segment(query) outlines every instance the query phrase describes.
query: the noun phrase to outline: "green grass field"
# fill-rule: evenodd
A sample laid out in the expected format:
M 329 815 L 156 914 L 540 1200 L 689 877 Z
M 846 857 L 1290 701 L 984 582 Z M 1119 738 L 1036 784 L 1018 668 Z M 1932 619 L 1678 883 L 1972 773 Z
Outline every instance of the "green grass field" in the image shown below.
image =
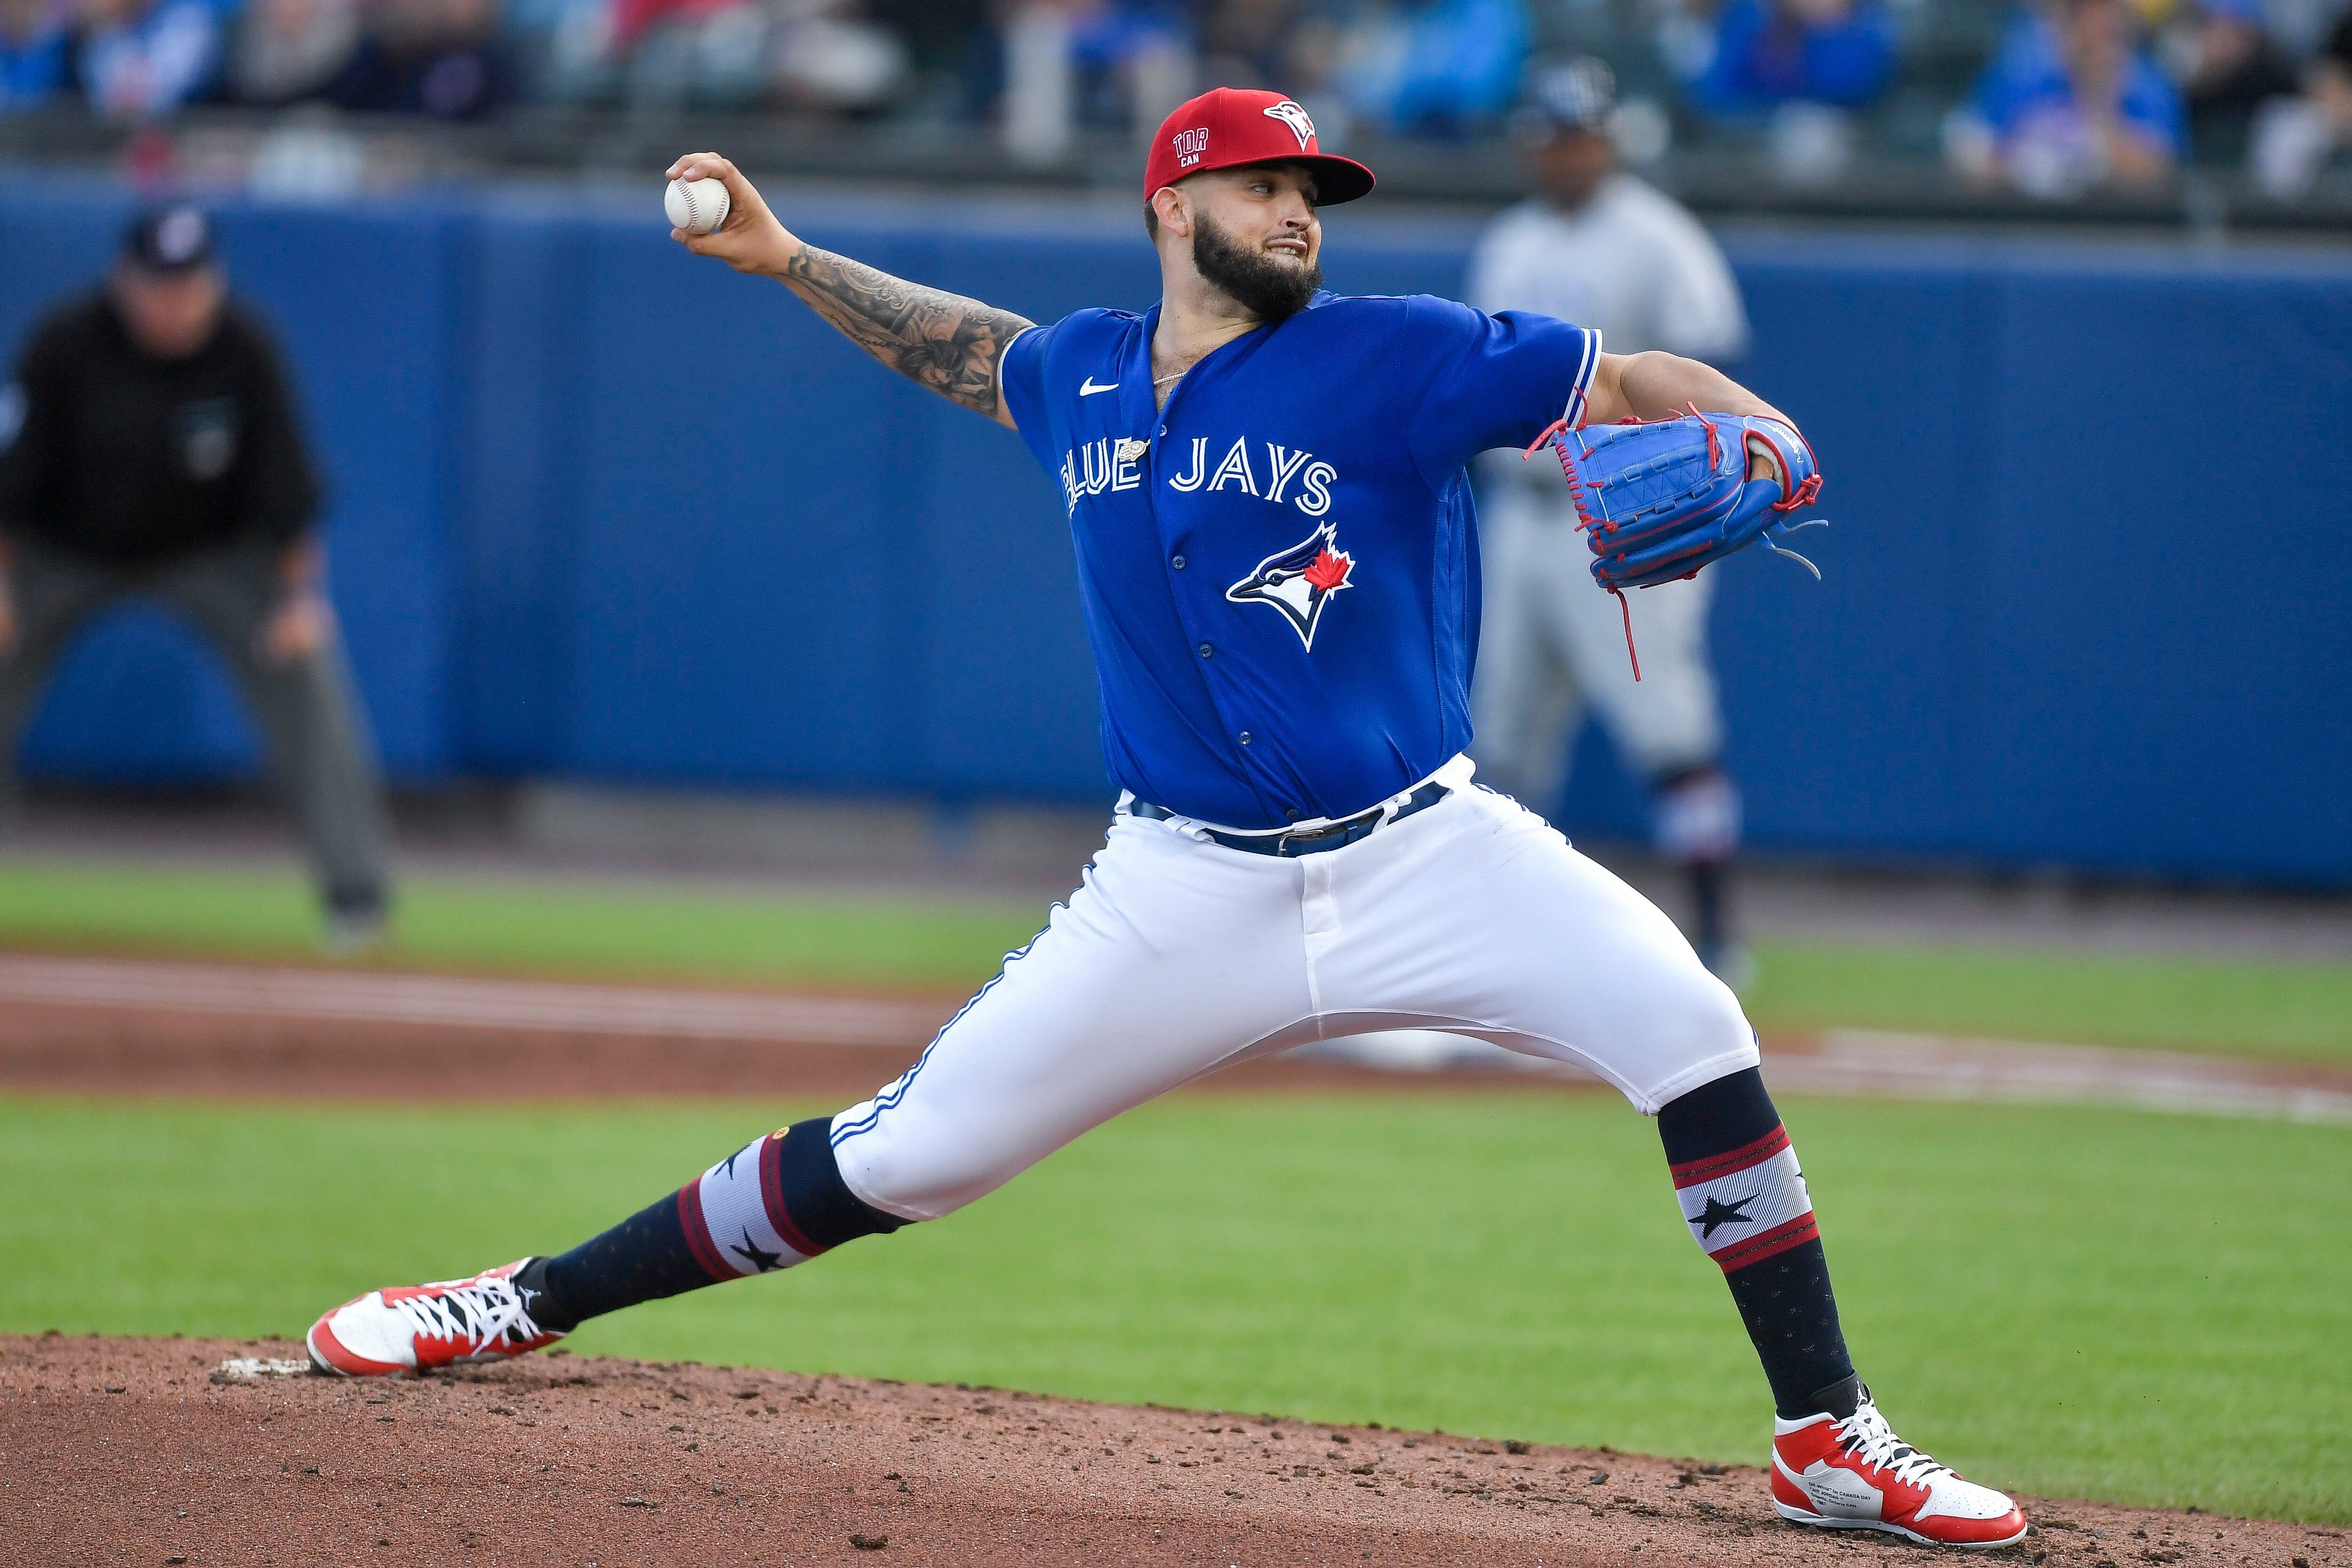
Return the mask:
M 1425 1095 L 1334 1100 L 1180 1097 L 1115 1122 L 961 1215 L 851 1247 L 793 1273 L 710 1290 L 588 1325 L 579 1351 L 1021 1386 L 1097 1398 L 1359 1420 L 1754 1462 L 1765 1445 L 1765 1393 L 1718 1278 L 1678 1226 L 1651 1127 L 1599 1096 Z M 1789 1112 L 1822 1211 L 1857 1358 L 1903 1430 L 1975 1477 L 2033 1491 L 2352 1524 L 2352 1268 L 2341 1208 L 2352 1183 L 2352 1130 L 2103 1112 L 1797 1102 Z M 802 1106 L 702 1103 L 485 1110 L 273 1107 L 0 1097 L 0 1330 L 296 1334 L 319 1310 L 371 1285 L 442 1276 L 567 1243 L 642 1204 Z
M 1016 901 L 797 891 L 730 891 L 694 884 L 420 875 L 404 884 L 394 945 L 372 962 L 392 967 L 768 985 L 971 989 L 1042 924 L 1042 907 Z M 1976 947 L 1781 941 L 1760 943 L 1761 979 L 1748 999 L 1751 1017 L 1768 1031 L 1848 1026 L 2316 1059 L 2352 1060 L 2352 966 Z M 307 960 L 312 957 L 308 896 L 292 873 L 191 866 L 143 867 L 11 858 L 0 863 L 0 943 L 20 947 Z

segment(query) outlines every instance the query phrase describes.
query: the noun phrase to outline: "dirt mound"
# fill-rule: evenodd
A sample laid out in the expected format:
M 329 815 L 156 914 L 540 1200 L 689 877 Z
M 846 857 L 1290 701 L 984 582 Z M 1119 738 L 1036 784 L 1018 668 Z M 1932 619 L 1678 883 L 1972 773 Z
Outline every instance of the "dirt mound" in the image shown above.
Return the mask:
M 1817 1537 L 1774 1520 L 1760 1470 L 1244 1416 L 1101 1406 L 985 1389 L 917 1386 L 723 1368 L 548 1356 L 403 1385 L 310 1378 L 220 1381 L 225 1358 L 299 1356 L 288 1343 L 48 1337 L 0 1337 L 0 1511 L 9 1521 L 8 1560 L 37 1563 L 656 1564 L 903 1563 L 990 1568 L 1002 1564 L 1727 1564 L 1918 1562 L 1913 1549 L 1875 1538 Z M 2060 1564 L 2352 1563 L 2342 1532 L 2084 1504 L 2038 1502 L 2022 1560 Z

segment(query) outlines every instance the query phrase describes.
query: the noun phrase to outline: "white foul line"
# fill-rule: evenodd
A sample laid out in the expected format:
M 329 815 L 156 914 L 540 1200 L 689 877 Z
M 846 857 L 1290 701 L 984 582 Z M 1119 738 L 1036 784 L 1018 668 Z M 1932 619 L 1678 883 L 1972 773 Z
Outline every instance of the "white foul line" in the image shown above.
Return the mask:
M 950 1009 L 939 1004 L 893 999 L 774 995 L 404 974 L 0 955 L 0 998 L 20 1002 L 278 1018 L 677 1038 L 887 1046 L 919 1045 L 935 1032 Z
M 2106 1104 L 2167 1112 L 2342 1124 L 2352 1123 L 2352 1071 L 2170 1052 L 1855 1030 L 1832 1030 L 1807 1043 L 1766 1047 L 1762 1071 L 1775 1092 L 1844 1096 L 2014 1103 Z M 1470 1037 L 1414 1029 L 1325 1041 L 1299 1051 L 1306 1058 L 1400 1071 L 1478 1071 L 1596 1082 L 1570 1063 L 1522 1055 Z
M 665 1038 L 912 1048 L 929 1039 L 951 1011 L 945 1005 L 914 1000 L 751 993 L 408 974 L 0 954 L 0 1001 L 185 1013 Z M 2189 1054 L 1859 1030 L 1831 1030 L 1806 1047 L 1769 1048 L 1763 1068 L 1777 1092 L 1855 1096 L 2033 1103 L 2095 1103 L 2238 1117 L 2352 1124 L 2352 1072 Z M 1470 1070 L 1583 1078 L 1566 1064 L 1516 1054 L 1477 1040 L 1423 1030 L 1402 1030 L 1325 1041 L 1297 1052 L 1307 1058 L 1404 1073 Z

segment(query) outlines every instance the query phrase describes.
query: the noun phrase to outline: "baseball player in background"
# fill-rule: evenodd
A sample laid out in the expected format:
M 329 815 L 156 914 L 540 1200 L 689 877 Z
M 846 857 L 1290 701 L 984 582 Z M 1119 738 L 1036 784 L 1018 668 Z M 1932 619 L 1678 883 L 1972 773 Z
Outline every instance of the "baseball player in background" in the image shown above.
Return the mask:
M 710 153 L 680 159 L 671 176 L 724 180 L 731 211 L 715 233 L 674 235 L 694 252 L 782 282 L 868 354 L 1019 435 L 1062 489 L 1101 687 L 1106 760 L 1122 791 L 1107 840 L 1072 896 L 895 1082 L 856 1107 L 766 1134 L 598 1237 L 458 1281 L 370 1291 L 321 1316 L 308 1341 L 321 1370 L 365 1377 L 527 1354 L 601 1312 L 802 1263 L 834 1247 L 952 1213 L 1108 1118 L 1232 1061 L 1365 1029 L 1431 1027 L 1583 1065 L 1654 1117 L 1692 1238 L 1722 1269 L 1776 1402 L 1773 1496 L 1782 1515 L 1811 1526 L 1886 1530 L 1926 1542 L 1995 1546 L 2024 1534 L 2018 1510 L 1896 1438 L 1849 1360 L 1811 1200 L 1738 1004 L 1661 913 L 1511 800 L 1472 785 L 1468 695 L 1479 588 L 1466 463 L 1485 449 L 1556 440 L 1564 464 L 1605 445 L 1577 428 L 1701 407 L 1690 448 L 1743 497 L 1786 517 L 1819 487 L 1789 420 L 1704 363 L 1665 353 L 1605 354 L 1596 333 L 1542 315 L 1486 312 L 1433 298 L 1337 298 L 1320 289 L 1318 207 L 1369 193 L 1370 171 L 1321 151 L 1307 112 L 1276 94 L 1220 88 L 1179 108 L 1155 138 L 1143 190 L 1163 295 L 1147 312 L 1085 309 L 1050 327 L 815 249 L 789 232 L 732 164 Z M 1630 581 L 1698 558 L 1649 540 L 1655 516 L 1610 509 L 1605 488 L 1592 501 Z
M 1635 682 L 1620 602 L 1593 582 L 1586 545 L 1559 465 L 1497 453 L 1482 461 L 1479 515 L 1486 605 L 1472 697 L 1480 779 L 1546 812 L 1558 808 L 1571 744 L 1589 700 L 1625 762 L 1650 789 L 1655 848 L 1690 880 L 1693 945 L 1709 969 L 1737 988 L 1753 966 L 1732 933 L 1725 882 L 1742 829 L 1740 798 L 1722 766 L 1723 729 L 1706 632 L 1716 578 L 1706 573 L 1631 596 L 1642 678 Z M 1748 325 L 1735 281 L 1718 246 L 1692 215 L 1655 188 L 1617 167 L 1606 127 L 1614 104 L 1613 80 L 1604 62 L 1583 58 L 1540 73 L 1528 111 L 1540 140 L 1531 152 L 1539 190 L 1487 228 L 1471 258 L 1467 298 L 1481 309 L 1533 311 L 1595 328 L 1616 353 L 1659 350 L 1720 366 L 1738 362 L 1748 348 Z

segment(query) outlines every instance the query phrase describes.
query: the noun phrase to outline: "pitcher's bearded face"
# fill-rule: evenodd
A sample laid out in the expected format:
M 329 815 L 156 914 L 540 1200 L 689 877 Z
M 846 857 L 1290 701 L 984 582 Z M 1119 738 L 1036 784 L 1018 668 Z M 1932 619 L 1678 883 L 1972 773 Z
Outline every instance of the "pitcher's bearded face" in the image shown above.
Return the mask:
M 1253 246 L 1201 212 L 1195 215 L 1192 258 L 1201 276 L 1268 324 L 1276 324 L 1302 310 L 1323 284 L 1323 275 L 1304 235 L 1280 230 Z

